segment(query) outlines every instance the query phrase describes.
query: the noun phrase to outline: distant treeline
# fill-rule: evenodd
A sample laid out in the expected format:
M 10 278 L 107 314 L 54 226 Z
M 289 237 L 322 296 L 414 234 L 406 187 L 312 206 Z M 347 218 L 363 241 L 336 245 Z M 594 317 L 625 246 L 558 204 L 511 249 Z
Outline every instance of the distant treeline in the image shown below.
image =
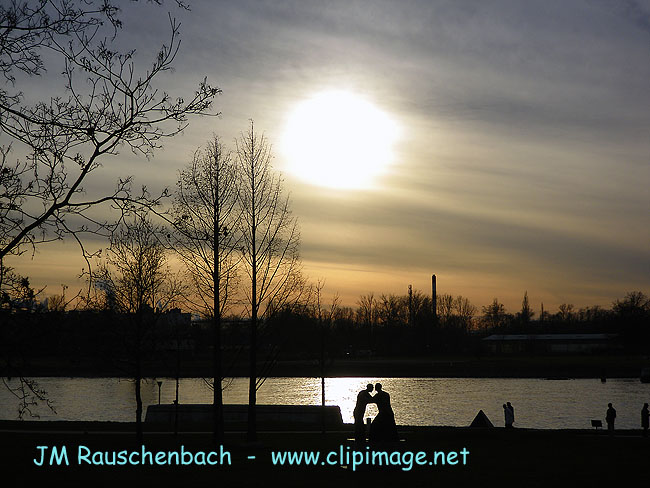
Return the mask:
M 643 292 L 630 292 L 607 309 L 598 306 L 576 309 L 570 304 L 562 304 L 556 312 L 544 311 L 538 314 L 532 311 L 525 293 L 520 311 L 510 314 L 496 298 L 491 304 L 482 307 L 481 312 L 464 296 L 438 295 L 437 313 L 434 317 L 431 297 L 416 291 L 407 295 L 362 295 L 354 308 L 336 304 L 318 306 L 311 301 L 281 308 L 266 318 L 261 328 L 259 341 L 260 361 L 271 365 L 277 359 L 320 359 L 322 355 L 330 360 L 341 357 L 394 356 L 478 352 L 481 338 L 494 334 L 603 333 L 617 334 L 625 352 L 641 353 L 647 351 L 650 338 L 650 302 Z M 25 302 L 5 302 L 0 314 L 2 323 L 0 340 L 4 365 L 10 372 L 12 363 L 21 364 L 26 357 L 63 356 L 69 359 L 90 357 L 99 363 L 108 363 L 129 373 L 135 354 L 170 365 L 185 357 L 210 357 L 212 329 L 209 320 L 191 320 L 191 315 L 178 309 L 161 313 L 151 310 L 144 314 L 145 334 L 140 339 L 141 348 L 136 348 L 134 317 L 105 310 L 48 310 L 34 302 L 34 308 L 25 307 Z M 247 358 L 249 323 L 244 317 L 230 316 L 223 323 L 223 361 L 227 374 L 228 366 Z
M 319 350 L 322 338 L 328 353 L 334 356 L 356 356 L 369 354 L 385 356 L 412 354 L 478 352 L 480 340 L 492 334 L 610 333 L 618 335 L 625 350 L 631 352 L 647 352 L 650 338 L 650 299 L 642 292 L 628 292 L 623 299 L 615 300 L 609 310 L 599 306 L 576 309 L 570 304 L 561 304 L 555 313 L 545 310 L 537 316 L 530 306 L 525 292 L 521 310 L 510 314 L 496 298 L 492 303 L 481 308 L 481 312 L 464 296 L 438 295 L 435 317 L 430 297 L 416 291 L 407 295 L 362 295 L 358 301 L 356 308 L 335 306 L 318 316 L 313 310 L 296 308 L 286 309 L 272 317 L 267 326 L 273 330 L 273 335 L 284 337 L 286 348 L 294 354 L 304 353 L 313 357 Z

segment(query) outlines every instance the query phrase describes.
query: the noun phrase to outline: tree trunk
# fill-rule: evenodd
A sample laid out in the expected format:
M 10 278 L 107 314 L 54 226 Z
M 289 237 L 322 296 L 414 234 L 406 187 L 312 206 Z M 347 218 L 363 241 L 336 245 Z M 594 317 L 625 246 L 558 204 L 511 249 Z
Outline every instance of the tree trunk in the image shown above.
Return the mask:
M 136 409 L 136 437 L 139 444 L 143 443 L 142 415 L 143 407 L 141 393 L 141 350 L 142 346 L 141 341 L 142 318 L 139 313 L 137 313 L 136 320 L 136 341 L 135 374 L 135 387 Z
M 213 284 L 213 395 L 213 437 L 215 445 L 222 441 L 224 436 L 223 401 L 222 393 L 221 342 L 220 273 L 220 220 L 220 203 L 217 197 L 213 201 Z M 219 191 L 220 178 L 219 169 L 219 162 L 215 161 L 214 171 L 215 171 L 214 191 Z
M 256 424 L 256 381 L 257 377 L 256 368 L 256 351 L 257 329 L 257 312 L 254 308 L 254 313 L 251 322 L 250 360 L 249 394 L 248 425 L 248 441 L 254 441 L 257 439 Z
M 213 337 L 213 384 L 214 388 L 213 395 L 213 434 L 215 445 L 223 440 L 224 432 L 223 405 L 222 386 L 221 381 L 222 377 L 221 358 L 221 319 L 219 290 L 218 251 L 218 228 L 215 232 L 217 233 L 217 249 L 215 252 L 215 277 L 213 285 L 214 286 Z

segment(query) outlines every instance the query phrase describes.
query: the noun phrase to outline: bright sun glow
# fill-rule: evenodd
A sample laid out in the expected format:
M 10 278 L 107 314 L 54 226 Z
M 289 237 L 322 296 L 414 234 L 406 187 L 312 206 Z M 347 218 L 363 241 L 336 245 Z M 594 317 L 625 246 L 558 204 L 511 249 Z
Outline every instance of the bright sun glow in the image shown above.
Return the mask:
M 282 149 L 288 163 L 289 171 L 304 180 L 315 185 L 341 189 L 371 188 L 376 177 L 384 171 L 393 159 L 392 148 L 397 136 L 397 126 L 386 114 L 364 99 L 349 92 L 332 91 L 319 94 L 303 102 L 290 114 L 284 134 Z

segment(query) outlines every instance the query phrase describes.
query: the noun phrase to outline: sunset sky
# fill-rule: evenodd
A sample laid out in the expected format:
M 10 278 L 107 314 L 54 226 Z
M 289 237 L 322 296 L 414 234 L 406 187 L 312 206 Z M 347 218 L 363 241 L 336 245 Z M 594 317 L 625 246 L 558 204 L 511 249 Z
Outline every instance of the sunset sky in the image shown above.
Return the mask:
M 190 95 L 203 76 L 223 90 L 213 106 L 221 117 L 193 118 L 183 135 L 168 139 L 150 162 L 124 148 L 118 156 L 106 158 L 85 186 L 112 189 L 117 177 L 130 174 L 153 189 L 173 188 L 178 170 L 190 162 L 193 151 L 217 134 L 228 147 L 253 118 L 273 146 L 274 168 L 281 172 L 301 229 L 304 270 L 311 280 L 324 279 L 326 301 L 337 291 L 345 305 L 354 306 L 360 294 L 406 293 L 408 284 L 429 294 L 431 273 L 438 276 L 438 293 L 464 294 L 479 308 L 498 297 L 512 313 L 519 308 L 525 290 L 537 315 L 542 301 L 546 310 L 555 311 L 560 303 L 607 306 L 630 290 L 650 291 L 650 1 L 341 1 L 214 2 L 190 0 L 191 11 L 180 10 L 169 0 L 161 7 L 124 1 L 119 44 L 137 49 L 136 61 L 145 66 L 169 34 L 168 10 L 181 22 L 181 44 L 174 71 L 160 78 L 159 86 L 174 95 Z M 77 288 L 83 262 L 74 243 L 43 245 L 35 255 L 9 261 L 36 286 L 48 285 L 47 293 L 59 293 L 61 283 Z M 62 94 L 64 79 L 52 68 L 47 74 L 26 84 L 25 93 L 53 86 Z

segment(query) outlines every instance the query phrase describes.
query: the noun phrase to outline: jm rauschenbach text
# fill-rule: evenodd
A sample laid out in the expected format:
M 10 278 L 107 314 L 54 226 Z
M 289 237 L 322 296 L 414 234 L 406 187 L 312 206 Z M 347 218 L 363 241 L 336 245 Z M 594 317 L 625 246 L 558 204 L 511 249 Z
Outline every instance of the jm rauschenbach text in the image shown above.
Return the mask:
M 143 445 L 136 449 L 113 451 L 93 450 L 81 444 L 76 449 L 63 446 L 36 446 L 37 453 L 32 462 L 37 466 L 70 466 L 71 464 L 97 466 L 200 466 L 233 465 L 231 452 L 220 446 L 218 451 L 196 451 L 188 450 L 183 446 L 176 450 L 150 451 Z M 338 449 L 324 452 L 316 451 L 270 451 L 271 464 L 278 467 L 305 466 L 347 466 L 354 470 L 362 466 L 394 466 L 408 472 L 415 467 L 448 465 L 452 466 L 468 464 L 469 451 L 465 447 L 458 451 L 434 451 L 430 453 L 425 452 L 376 450 L 366 446 L 364 450 L 341 445 Z M 242 462 L 255 462 L 260 455 L 250 455 L 242 458 Z

